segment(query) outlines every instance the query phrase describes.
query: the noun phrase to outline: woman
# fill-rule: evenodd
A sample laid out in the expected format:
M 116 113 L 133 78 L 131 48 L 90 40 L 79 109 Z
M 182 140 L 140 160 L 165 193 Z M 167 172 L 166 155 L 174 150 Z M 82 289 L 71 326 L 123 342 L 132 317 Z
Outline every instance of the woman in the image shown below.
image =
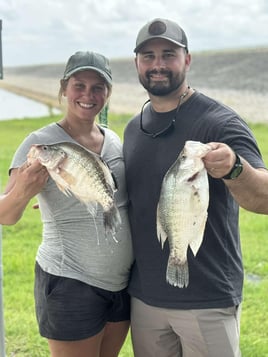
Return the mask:
M 19 147 L 13 159 L 10 169 L 10 178 L 4 193 L 0 199 L 0 224 L 13 225 L 19 220 L 32 197 L 37 196 L 43 223 L 43 238 L 36 255 L 35 280 L 35 294 L 36 314 L 41 335 L 47 338 L 52 357 L 117 357 L 129 329 L 129 298 L 126 290 L 129 273 L 133 258 L 127 211 L 127 196 L 125 186 L 125 178 L 121 144 L 117 135 L 109 129 L 101 128 L 95 121 L 98 114 L 106 105 L 111 93 L 112 77 L 108 60 L 100 54 L 92 52 L 77 52 L 68 59 L 60 87 L 59 97 L 64 96 L 67 102 L 66 115 L 57 123 L 53 123 L 30 134 Z M 36 159 L 30 166 L 26 163 L 27 155 L 32 144 L 53 144 L 67 141 L 78 144 L 84 148 L 99 155 L 107 163 L 114 175 L 118 186 L 115 196 L 122 222 L 121 228 L 114 239 L 106 236 L 102 221 L 102 212 L 99 207 L 96 217 L 92 217 L 85 206 L 74 197 L 68 197 L 60 191 L 43 166 Z

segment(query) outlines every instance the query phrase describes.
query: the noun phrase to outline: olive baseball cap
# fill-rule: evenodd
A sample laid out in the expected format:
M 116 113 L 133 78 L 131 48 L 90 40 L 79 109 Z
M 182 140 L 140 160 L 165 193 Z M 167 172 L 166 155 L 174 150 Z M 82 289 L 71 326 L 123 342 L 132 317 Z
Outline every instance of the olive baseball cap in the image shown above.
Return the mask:
M 108 59 L 104 56 L 98 53 L 88 51 L 82 52 L 84 51 L 78 51 L 70 57 L 66 65 L 63 77 L 64 81 L 77 72 L 87 70 L 93 70 L 100 74 L 106 81 L 111 87 L 112 83 L 112 74 Z
M 186 35 L 183 29 L 176 23 L 170 20 L 166 19 L 156 18 L 143 26 L 139 32 L 136 41 L 136 46 L 134 50 L 135 53 L 138 53 L 141 48 L 147 41 L 152 39 L 159 38 L 165 39 L 171 42 L 176 44 L 181 47 L 185 48 L 188 53 L 188 43 Z

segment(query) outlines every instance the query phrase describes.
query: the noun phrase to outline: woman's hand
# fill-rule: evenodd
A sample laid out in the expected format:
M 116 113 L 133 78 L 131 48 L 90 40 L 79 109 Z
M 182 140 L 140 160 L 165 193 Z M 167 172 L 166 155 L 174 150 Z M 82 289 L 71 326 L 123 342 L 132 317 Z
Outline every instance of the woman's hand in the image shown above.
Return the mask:
M 40 164 L 37 159 L 30 164 L 26 162 L 20 168 L 14 169 L 11 172 L 9 180 L 3 195 L 0 196 L 0 224 L 10 225 L 16 223 L 21 217 L 27 205 L 31 199 L 43 189 L 47 181 L 49 176 L 48 172 L 46 168 Z

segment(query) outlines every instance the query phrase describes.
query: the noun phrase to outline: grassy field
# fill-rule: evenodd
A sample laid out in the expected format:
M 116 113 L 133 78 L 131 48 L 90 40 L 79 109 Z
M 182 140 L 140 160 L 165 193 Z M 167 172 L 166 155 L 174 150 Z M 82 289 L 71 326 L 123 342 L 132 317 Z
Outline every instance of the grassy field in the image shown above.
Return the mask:
M 48 352 L 46 341 L 39 336 L 34 311 L 33 286 L 35 254 L 40 241 L 40 234 L 41 228 L 39 211 L 31 209 L 31 203 L 26 210 L 22 219 L 16 225 L 3 227 L 3 243 L 4 297 L 4 306 L 6 349 L 6 357 L 48 357 Z M 267 216 L 254 214 L 241 210 L 240 228 L 245 269 L 244 299 L 241 326 L 241 345 L 243 357 L 268 357 L 268 303 L 267 299 L 268 285 L 268 246 L 267 242 L 268 220 Z M 0 172 L 1 192 L 7 179 L 7 172 L 10 161 L 19 143 L 28 133 L 57 119 L 58 118 L 46 118 L 22 120 L 0 121 Z M 268 166 L 268 127 L 264 124 L 250 125 L 259 143 L 265 161 Z M 111 127 L 122 137 L 123 129 L 129 117 L 128 115 L 110 115 L 109 122 Z M 127 340 L 121 352 L 120 357 L 133 357 L 129 335 Z

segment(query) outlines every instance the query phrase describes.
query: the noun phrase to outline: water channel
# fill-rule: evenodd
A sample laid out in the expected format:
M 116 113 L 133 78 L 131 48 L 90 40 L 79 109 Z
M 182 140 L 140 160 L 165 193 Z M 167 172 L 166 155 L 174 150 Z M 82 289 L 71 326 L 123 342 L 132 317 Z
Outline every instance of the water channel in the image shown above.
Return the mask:
M 0 89 L 0 120 L 18 119 L 29 118 L 33 118 L 37 117 L 48 116 L 52 114 L 58 114 L 61 112 L 54 108 L 51 113 L 51 108 L 43 104 L 25 97 L 17 95 L 5 90 Z

